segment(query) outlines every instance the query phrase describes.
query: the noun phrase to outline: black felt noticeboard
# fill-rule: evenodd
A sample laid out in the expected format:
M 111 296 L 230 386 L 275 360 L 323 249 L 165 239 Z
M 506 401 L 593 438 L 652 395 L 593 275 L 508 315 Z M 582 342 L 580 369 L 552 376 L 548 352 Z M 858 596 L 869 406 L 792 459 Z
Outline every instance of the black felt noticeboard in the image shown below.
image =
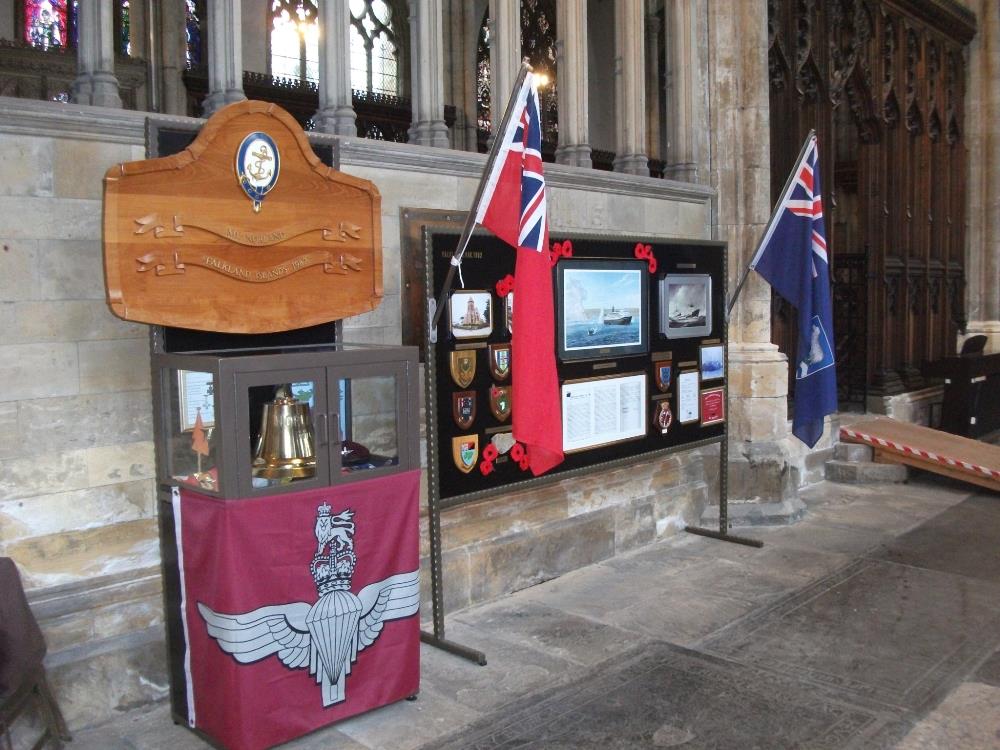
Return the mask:
M 716 390 L 715 400 L 724 402 L 727 373 L 702 369 L 702 346 L 717 355 L 726 342 L 724 311 L 726 243 L 655 238 L 552 235 L 552 243 L 569 241 L 573 253 L 553 267 L 553 290 L 557 319 L 563 309 L 567 320 L 559 319 L 554 344 L 562 399 L 567 394 L 564 385 L 596 379 L 644 375 L 645 431 L 640 435 L 567 453 L 561 464 L 537 480 L 505 454 L 495 459 L 493 472 L 485 476 L 479 469 L 483 450 L 497 433 L 509 430 L 519 415 L 500 421 L 490 409 L 489 394 L 492 386 L 510 385 L 510 378 L 498 379 L 489 367 L 490 346 L 509 344 L 512 336 L 506 324 L 506 302 L 497 292 L 497 283 L 515 272 L 515 250 L 486 232 L 474 233 L 460 267 L 465 288 L 455 279 L 454 289 L 464 309 L 472 290 L 476 290 L 473 307 L 487 308 L 493 324 L 488 336 L 477 335 L 474 328 L 453 328 L 450 310 L 445 309 L 438 324 L 436 344 L 428 344 L 428 431 L 432 481 L 446 505 L 561 476 L 722 440 L 725 434 L 725 420 L 703 425 L 700 419 L 682 424 L 678 418 L 678 375 L 682 372 L 697 372 L 699 406 L 703 391 Z M 634 279 L 634 268 L 644 273 L 644 311 L 618 309 L 611 300 L 590 301 L 586 311 L 575 316 L 563 302 L 568 269 L 599 270 L 606 268 Z M 425 230 L 428 288 L 435 296 L 442 287 L 460 236 L 456 233 Z M 478 455 L 473 470 L 463 473 L 453 456 L 453 438 L 478 435 Z M 451 358 L 454 351 L 475 353 L 475 373 L 469 385 L 461 386 L 452 377 Z M 618 334 L 619 318 L 631 314 L 642 322 L 631 325 L 636 345 L 601 346 L 601 336 Z M 453 394 L 470 391 L 476 394 L 476 414 L 465 429 L 456 422 Z M 710 287 L 709 310 L 680 298 L 680 292 L 700 294 L 699 284 Z M 672 419 L 665 433 L 656 421 L 663 401 L 668 404 Z M 665 389 L 658 385 L 657 369 L 670 362 L 669 383 Z M 636 258 L 636 245 L 647 246 L 656 264 L 652 273 L 648 258 Z M 667 316 L 667 292 L 674 298 L 673 317 Z M 518 353 L 512 351 L 513 367 L 517 366 Z

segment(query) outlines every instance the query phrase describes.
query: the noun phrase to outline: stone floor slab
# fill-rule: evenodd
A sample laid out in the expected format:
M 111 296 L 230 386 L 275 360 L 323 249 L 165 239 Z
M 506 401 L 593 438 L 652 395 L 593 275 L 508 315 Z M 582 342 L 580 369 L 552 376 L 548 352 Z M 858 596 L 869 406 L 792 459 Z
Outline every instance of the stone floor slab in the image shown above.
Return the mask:
M 482 651 L 486 656 L 487 664 L 483 666 L 426 644 L 421 647 L 422 684 L 433 686 L 434 693 L 479 712 L 486 712 L 496 709 L 526 693 L 560 684 L 582 670 L 581 665 L 550 649 L 539 648 L 529 637 L 518 638 L 516 631 L 507 638 L 497 631 L 491 619 L 475 617 L 470 624 L 451 619 L 446 622 L 445 637 L 453 642 Z
M 539 653 L 559 659 L 565 673 L 567 662 L 574 665 L 591 666 L 635 647 L 642 638 L 635 633 L 623 630 L 537 602 L 520 602 L 508 598 L 492 605 L 459 615 L 455 619 L 474 633 L 489 633 L 494 637 L 503 639 L 504 643 L 494 643 L 492 648 L 503 651 L 503 661 L 508 660 L 513 649 L 529 650 L 536 652 L 523 654 L 537 668 Z M 481 640 L 479 636 L 470 635 L 470 639 Z M 448 630 L 449 639 L 454 631 Z
M 745 665 L 737 664 L 663 643 L 650 643 L 607 663 L 582 680 L 554 690 L 530 696 L 458 734 L 427 746 L 436 750 L 578 750 L 582 748 L 605 748 L 611 750 L 679 746 L 692 750 L 712 748 L 765 748 L 772 750 L 799 748 L 886 748 L 907 728 L 894 713 L 852 704 L 831 693 Z
M 942 512 L 917 528 L 889 542 L 878 556 L 882 559 L 898 563 L 932 569 L 1000 583 L 1000 497 L 990 492 L 971 497 L 959 504 Z
M 870 560 L 862 560 L 726 627 L 700 644 L 706 651 L 856 694 L 862 698 L 916 711 L 925 710 L 974 669 L 1000 643 L 1000 586 L 933 571 Z
M 915 726 L 912 730 L 897 746 L 898 750 L 995 750 L 1000 747 L 1000 688 L 974 683 L 962 684 L 936 708 Z

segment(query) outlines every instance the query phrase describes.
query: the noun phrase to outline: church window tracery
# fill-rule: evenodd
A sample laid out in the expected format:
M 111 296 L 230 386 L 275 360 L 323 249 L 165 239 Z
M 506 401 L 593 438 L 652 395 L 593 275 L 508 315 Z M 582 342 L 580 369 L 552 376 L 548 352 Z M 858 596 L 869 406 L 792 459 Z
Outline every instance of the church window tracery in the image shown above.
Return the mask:
M 319 30 L 316 4 L 310 0 L 272 0 L 271 7 L 270 42 L 270 57 L 271 75 L 277 78 L 286 78 L 318 82 Z
M 351 84 L 353 89 L 395 96 L 399 94 L 399 67 L 398 63 L 399 47 L 392 21 L 392 9 L 385 0 L 350 0 L 351 24 L 350 34 Z

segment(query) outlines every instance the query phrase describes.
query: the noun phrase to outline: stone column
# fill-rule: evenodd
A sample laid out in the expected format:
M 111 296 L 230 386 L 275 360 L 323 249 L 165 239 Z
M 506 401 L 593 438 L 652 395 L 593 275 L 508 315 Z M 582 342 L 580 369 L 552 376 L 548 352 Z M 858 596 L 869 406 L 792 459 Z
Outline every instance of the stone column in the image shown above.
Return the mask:
M 353 105 L 350 64 L 350 13 L 348 0 L 320 0 L 318 8 L 318 18 L 320 30 L 319 53 L 318 109 L 313 119 L 316 131 L 333 134 L 353 136 L 357 135 L 356 114 Z
M 660 143 L 660 92 L 658 70 L 661 53 L 659 39 L 662 25 L 657 15 L 649 14 L 645 18 L 646 48 L 646 64 L 645 79 L 647 152 L 650 159 L 659 159 L 661 154 Z
M 161 68 L 161 111 L 173 115 L 187 115 L 187 96 L 182 78 L 186 65 L 186 18 L 184 4 L 168 2 L 157 4 L 158 17 L 157 22 Z
M 442 0 L 409 0 L 411 40 L 411 100 L 412 124 L 408 132 L 409 143 L 444 148 L 449 148 L 449 134 L 444 119 L 444 108 Z
M 557 87 L 559 122 L 558 141 L 555 157 L 558 163 L 590 168 L 592 164 L 589 140 L 589 121 L 587 3 L 576 0 L 557 0 Z
M 770 215 L 769 89 L 765 0 L 734 3 L 711 0 L 708 4 L 709 87 L 714 98 L 710 111 L 710 137 L 712 141 L 711 183 L 717 190 L 716 238 L 728 241 L 728 287 L 730 295 L 750 259 Z M 804 506 L 797 496 L 804 450 L 795 438 L 789 439 L 787 390 L 788 360 L 770 340 L 770 286 L 752 271 L 729 321 L 729 477 L 731 517 L 774 522 L 788 521 L 802 514 Z M 818 448 L 829 446 L 830 428 Z
M 203 103 L 203 113 L 206 118 L 228 104 L 246 99 L 242 86 L 242 35 L 241 0 L 213 0 L 207 3 L 208 19 L 208 62 L 209 92 Z
M 665 162 L 665 177 L 682 181 L 707 182 L 709 174 L 708 156 L 709 152 L 708 87 L 704 84 L 708 65 L 708 11 L 705 0 L 667 0 L 665 7 L 664 53 L 665 57 L 665 94 L 666 110 L 663 124 L 665 149 L 661 157 Z
M 978 33 L 968 47 L 967 70 L 968 88 L 965 94 L 965 126 L 963 136 L 968 153 L 967 213 L 968 217 L 966 275 L 968 280 L 966 300 L 968 319 L 966 337 L 978 334 L 988 335 L 987 353 L 1000 352 L 1000 131 L 996 125 L 1000 120 L 1000 8 L 989 0 L 976 0 L 968 5 L 977 15 Z
M 491 139 L 500 123 L 521 63 L 520 0 L 489 0 L 490 19 L 491 101 Z
M 649 176 L 648 161 L 646 154 L 645 100 L 644 0 L 615 0 L 615 99 L 616 121 L 616 154 L 613 167 L 616 172 Z
M 78 74 L 72 85 L 72 101 L 76 103 L 120 108 L 122 104 L 118 81 L 114 74 L 114 39 L 113 6 L 110 0 L 93 0 L 80 3 L 78 21 Z

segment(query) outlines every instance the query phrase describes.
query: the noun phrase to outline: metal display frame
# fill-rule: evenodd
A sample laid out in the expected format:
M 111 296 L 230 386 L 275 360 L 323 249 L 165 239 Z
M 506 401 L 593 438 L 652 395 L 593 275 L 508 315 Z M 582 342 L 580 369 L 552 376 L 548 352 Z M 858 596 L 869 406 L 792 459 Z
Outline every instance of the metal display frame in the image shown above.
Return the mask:
M 634 464 L 636 456 L 623 457 L 549 475 L 506 483 L 501 487 L 472 492 L 456 497 L 442 499 L 440 492 L 440 473 L 436 417 L 439 406 L 437 392 L 437 331 L 433 323 L 437 302 L 434 297 L 434 264 L 429 259 L 424 268 L 428 306 L 424 342 L 424 351 L 426 368 L 424 381 L 428 486 L 428 515 L 432 618 L 432 631 L 421 630 L 421 641 L 484 666 L 488 663 L 484 652 L 446 639 L 443 593 L 443 576 L 441 511 L 474 500 L 496 496 L 501 493 L 539 486 Z M 718 443 L 720 447 L 719 458 L 719 531 L 690 525 L 684 529 L 693 534 L 756 547 L 763 546 L 760 541 L 729 534 L 727 469 L 728 465 L 728 391 L 729 369 L 728 314 L 725 297 L 728 277 L 728 260 L 725 243 L 718 241 L 574 234 L 567 235 L 570 240 L 635 240 L 652 243 L 671 242 L 722 248 L 722 289 L 718 290 L 723 302 L 720 341 L 724 347 L 725 376 L 721 382 L 727 407 L 720 435 L 644 452 L 639 456 L 643 459 L 661 458 L 676 453 L 689 451 Z M 421 229 L 422 246 L 425 258 L 430 258 L 430 238 L 436 233 L 452 234 L 438 226 L 423 225 Z

